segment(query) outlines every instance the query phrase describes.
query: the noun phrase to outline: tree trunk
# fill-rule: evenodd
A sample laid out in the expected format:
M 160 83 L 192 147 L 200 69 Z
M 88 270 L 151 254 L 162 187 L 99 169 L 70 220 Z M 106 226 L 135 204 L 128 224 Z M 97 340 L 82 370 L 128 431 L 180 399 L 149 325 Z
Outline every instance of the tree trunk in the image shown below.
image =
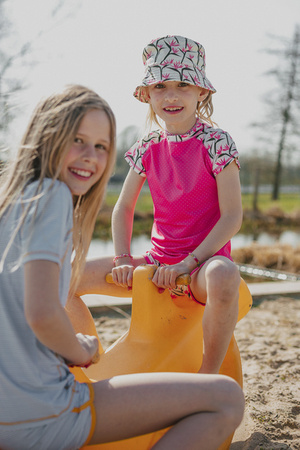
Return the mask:
M 260 167 L 257 167 L 255 174 L 254 183 L 254 188 L 253 199 L 252 208 L 254 212 L 257 212 L 258 210 L 258 197 L 259 193 L 260 177 Z
M 296 82 L 297 64 L 299 56 L 299 50 L 298 50 L 300 39 L 300 34 L 298 29 L 296 28 L 291 54 L 291 65 L 289 75 L 289 79 L 288 83 L 287 90 L 286 104 L 282 111 L 282 125 L 280 137 L 278 146 L 277 161 L 274 177 L 274 181 L 272 195 L 272 200 L 278 200 L 279 196 L 280 182 L 282 167 L 282 156 L 285 146 L 285 141 L 288 123 L 290 122 L 290 114 L 291 106 L 293 99 L 293 93 L 295 86 Z

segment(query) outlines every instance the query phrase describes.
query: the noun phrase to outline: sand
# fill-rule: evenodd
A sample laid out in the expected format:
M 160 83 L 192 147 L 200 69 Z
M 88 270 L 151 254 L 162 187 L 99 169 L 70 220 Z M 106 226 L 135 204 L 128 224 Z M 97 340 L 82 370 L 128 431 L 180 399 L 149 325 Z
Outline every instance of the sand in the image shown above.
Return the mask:
M 237 325 L 236 336 L 241 355 L 244 378 L 244 391 L 246 399 L 246 407 L 244 421 L 236 432 L 232 446 L 232 450 L 277 449 L 300 449 L 300 335 L 299 331 L 300 319 L 300 295 L 298 298 L 284 297 L 274 297 L 262 301 L 258 306 L 253 308 L 243 320 Z
M 235 333 L 241 355 L 244 378 L 244 390 L 246 401 L 244 420 L 236 432 L 230 450 L 259 450 L 300 449 L 300 299 L 300 295 L 291 297 L 276 296 L 255 300 L 253 308 L 243 320 L 238 323 Z M 130 317 L 113 312 L 109 315 L 104 313 L 95 321 L 102 345 L 105 349 L 129 329 Z

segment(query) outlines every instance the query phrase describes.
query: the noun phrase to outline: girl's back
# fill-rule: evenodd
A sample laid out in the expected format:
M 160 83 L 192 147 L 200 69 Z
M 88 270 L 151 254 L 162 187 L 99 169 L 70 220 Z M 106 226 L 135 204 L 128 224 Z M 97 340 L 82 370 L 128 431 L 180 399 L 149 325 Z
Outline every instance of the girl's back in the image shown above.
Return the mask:
M 70 279 L 70 260 L 72 245 L 72 201 L 69 189 L 62 182 L 45 179 L 40 194 L 32 201 L 38 186 L 38 182 L 31 183 L 25 190 L 24 194 L 11 209 L 6 211 L 0 222 L 0 255 L 4 254 L 10 239 L 13 238 L 4 261 L 3 269 L 0 273 L 0 301 L 1 305 L 0 326 L 0 340 L 3 350 L 0 354 L 0 373 L 1 399 L 7 407 L 0 409 L 0 423 L 21 422 L 39 420 L 61 412 L 67 406 L 71 393 L 66 389 L 73 378 L 62 359 L 57 356 L 45 346 L 40 343 L 26 321 L 24 314 L 24 262 L 42 259 L 46 257 L 61 266 L 59 291 L 61 300 L 66 303 Z M 20 222 L 24 209 L 28 209 L 25 218 L 14 237 L 14 231 Z

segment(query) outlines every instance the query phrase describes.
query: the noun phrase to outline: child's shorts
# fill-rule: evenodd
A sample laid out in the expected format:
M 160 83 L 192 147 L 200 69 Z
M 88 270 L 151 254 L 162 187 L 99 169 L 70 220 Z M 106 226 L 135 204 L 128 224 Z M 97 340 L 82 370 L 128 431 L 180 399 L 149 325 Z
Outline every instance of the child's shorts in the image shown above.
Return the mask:
M 31 427 L 23 428 L 13 426 L 0 426 L 0 450 L 74 450 L 88 444 L 93 434 L 96 420 L 94 404 L 93 405 L 94 394 L 92 384 L 80 383 L 76 382 L 75 391 L 72 402 L 71 407 L 65 412 L 45 425 L 36 425 Z
M 205 303 L 203 303 L 197 300 L 194 296 L 190 288 L 190 285 L 181 285 L 175 287 L 177 288 L 173 289 L 169 288 L 170 297 L 175 298 L 179 296 L 186 296 L 192 299 L 198 303 L 204 306 L 205 306 Z M 146 252 L 143 256 L 148 264 L 152 264 L 158 266 L 166 266 L 167 264 L 162 263 L 155 259 L 150 252 Z M 191 273 L 191 275 L 197 271 L 204 263 L 202 263 L 200 267 L 196 267 Z

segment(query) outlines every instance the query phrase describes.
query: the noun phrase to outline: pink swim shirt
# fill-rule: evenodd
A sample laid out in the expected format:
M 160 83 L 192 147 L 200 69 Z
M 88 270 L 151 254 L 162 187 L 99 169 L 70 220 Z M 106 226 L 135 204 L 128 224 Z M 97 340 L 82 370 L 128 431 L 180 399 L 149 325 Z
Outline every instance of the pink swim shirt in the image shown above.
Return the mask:
M 183 135 L 173 135 L 164 130 L 153 131 L 139 141 L 125 154 L 125 158 L 134 171 L 147 178 L 154 205 L 154 221 L 151 236 L 152 247 L 150 251 L 154 258 L 165 264 L 175 264 L 179 262 L 197 247 L 205 238 L 220 218 L 216 177 L 226 166 L 235 160 L 239 168 L 238 154 L 235 144 L 229 134 L 220 129 L 211 127 L 197 119 L 196 123 L 190 131 Z M 230 258 L 231 247 L 230 241 L 216 253 Z

